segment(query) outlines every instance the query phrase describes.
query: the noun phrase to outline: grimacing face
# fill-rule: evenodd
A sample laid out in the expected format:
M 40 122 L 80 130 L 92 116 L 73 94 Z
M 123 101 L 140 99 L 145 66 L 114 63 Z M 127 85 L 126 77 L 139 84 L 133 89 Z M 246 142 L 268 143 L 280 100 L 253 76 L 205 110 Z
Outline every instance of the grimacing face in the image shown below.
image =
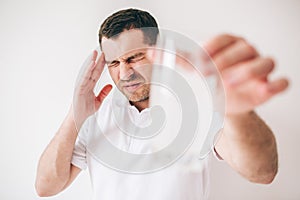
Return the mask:
M 148 101 L 149 97 L 152 66 L 151 62 L 148 56 L 147 57 L 147 52 L 149 45 L 144 43 L 144 36 L 142 30 L 133 29 L 131 30 L 126 30 L 119 34 L 118 37 L 110 38 L 109 39 L 105 38 L 102 39 L 102 47 L 105 57 L 106 63 L 108 67 L 109 72 L 112 79 L 118 88 L 132 103 L 144 101 Z

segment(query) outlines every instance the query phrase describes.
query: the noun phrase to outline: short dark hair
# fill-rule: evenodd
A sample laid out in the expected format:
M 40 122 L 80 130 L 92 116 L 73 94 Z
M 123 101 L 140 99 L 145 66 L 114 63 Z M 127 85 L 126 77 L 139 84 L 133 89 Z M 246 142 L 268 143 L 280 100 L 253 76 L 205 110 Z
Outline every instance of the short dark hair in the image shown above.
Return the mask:
M 102 38 L 104 37 L 109 38 L 116 36 L 125 30 L 144 28 L 146 29 L 142 29 L 142 30 L 144 34 L 144 40 L 146 44 L 152 45 L 156 43 L 157 35 L 159 31 L 158 30 L 158 26 L 156 21 L 152 15 L 145 11 L 140 10 L 131 8 L 122 10 L 119 11 L 114 13 L 107 18 L 105 20 L 101 25 L 98 36 L 99 36 L 99 40 L 100 46 L 101 47 Z

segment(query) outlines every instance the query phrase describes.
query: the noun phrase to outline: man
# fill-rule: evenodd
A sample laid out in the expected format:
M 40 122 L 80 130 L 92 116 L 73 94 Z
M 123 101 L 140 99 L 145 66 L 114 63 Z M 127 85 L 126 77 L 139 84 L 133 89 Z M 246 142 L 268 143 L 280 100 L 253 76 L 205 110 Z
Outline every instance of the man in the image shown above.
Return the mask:
M 131 50 L 142 46 L 147 47 L 154 42 L 139 28 L 148 27 L 158 27 L 155 19 L 147 12 L 135 9 L 127 9 L 116 12 L 105 20 L 101 26 L 99 33 L 100 46 L 103 51 L 98 60 L 96 50 L 87 60 L 85 64 L 86 68 L 75 90 L 73 105 L 58 131 L 40 158 L 36 180 L 36 189 L 39 196 L 49 196 L 57 194 L 70 185 L 83 168 L 89 167 L 91 178 L 93 183 L 95 199 L 207 199 L 207 171 L 208 165 L 206 161 L 202 168 L 185 171 L 179 164 L 153 174 L 135 175 L 121 173 L 103 166 L 90 153 L 86 151 L 87 141 L 93 132 L 93 125 L 89 117 L 96 112 L 97 116 L 100 116 L 105 134 L 116 133 L 115 129 L 110 126 L 112 104 L 104 100 L 112 89 L 112 85 L 106 85 L 96 97 L 93 93 L 93 89 L 102 72 L 105 64 L 107 64 L 110 75 L 119 90 L 128 98 L 129 102 L 125 107 L 131 110 L 136 120 L 149 112 L 149 75 L 151 70 L 147 64 L 151 63 L 145 52 L 136 52 Z M 273 133 L 254 111 L 255 107 L 265 102 L 275 95 L 285 90 L 288 84 L 286 79 L 280 79 L 273 81 L 268 81 L 268 76 L 275 66 L 272 59 L 260 56 L 252 46 L 242 38 L 229 35 L 219 35 L 206 43 L 204 47 L 220 70 L 226 93 L 226 113 L 224 129 L 215 148 L 217 156 L 224 160 L 235 170 L 250 181 L 265 184 L 271 183 L 277 173 L 278 163 L 276 143 Z M 127 141 L 111 134 L 113 140 L 126 149 Z M 77 129 L 81 133 L 79 138 Z M 101 148 L 101 140 L 98 144 Z

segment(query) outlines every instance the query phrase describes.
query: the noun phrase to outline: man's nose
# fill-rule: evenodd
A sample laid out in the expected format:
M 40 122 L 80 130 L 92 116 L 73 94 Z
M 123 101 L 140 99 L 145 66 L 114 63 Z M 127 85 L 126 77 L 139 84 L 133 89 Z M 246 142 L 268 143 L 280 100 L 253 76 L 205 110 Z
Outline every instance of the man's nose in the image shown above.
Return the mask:
M 134 71 L 131 65 L 125 62 L 121 62 L 119 68 L 119 74 L 120 80 L 129 80 L 130 76 L 135 73 L 134 72 Z

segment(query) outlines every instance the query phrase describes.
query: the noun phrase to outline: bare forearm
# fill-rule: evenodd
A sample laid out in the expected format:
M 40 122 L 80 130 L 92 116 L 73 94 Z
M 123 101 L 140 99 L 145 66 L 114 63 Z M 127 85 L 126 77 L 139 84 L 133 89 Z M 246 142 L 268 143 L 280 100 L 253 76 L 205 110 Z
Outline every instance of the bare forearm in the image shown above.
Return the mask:
M 276 143 L 275 138 L 272 132 L 266 124 L 253 112 L 250 112 L 245 114 L 226 117 L 224 130 L 216 147 L 216 149 L 223 159 L 227 161 L 233 168 L 250 181 L 262 183 L 270 183 L 273 179 L 277 172 L 278 163 Z
M 74 145 L 77 137 L 77 132 L 73 118 L 72 109 L 71 109 L 58 131 L 43 153 L 40 159 L 37 172 L 36 185 L 37 191 L 43 193 L 43 191 L 47 191 L 47 195 L 55 194 L 61 190 L 66 184 L 69 179 L 70 175 L 71 162 Z

